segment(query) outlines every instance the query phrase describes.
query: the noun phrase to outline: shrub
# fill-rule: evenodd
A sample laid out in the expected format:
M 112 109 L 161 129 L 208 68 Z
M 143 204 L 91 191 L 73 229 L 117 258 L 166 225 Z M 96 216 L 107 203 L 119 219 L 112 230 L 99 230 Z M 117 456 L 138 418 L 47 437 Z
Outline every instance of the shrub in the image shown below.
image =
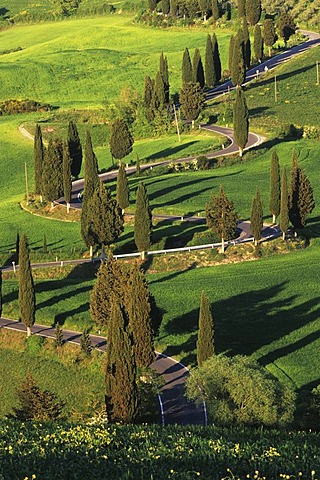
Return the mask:
M 203 367 L 195 369 L 187 382 L 187 393 L 189 397 L 201 403 L 205 398 L 209 415 L 212 422 L 222 425 L 239 424 L 275 426 L 284 426 L 292 423 L 295 406 L 295 394 L 283 385 L 264 368 L 251 358 L 239 355 L 231 358 L 221 355 L 214 355 L 204 363 Z
M 34 100 L 27 100 L 29 99 L 22 100 L 12 99 L 8 99 L 1 103 L 0 104 L 0 115 L 11 114 L 23 113 L 30 112 L 40 112 L 51 111 L 52 107 L 50 104 L 42 104 Z
M 199 170 L 209 170 L 210 168 L 210 160 L 205 156 L 201 156 L 197 157 L 197 165 Z

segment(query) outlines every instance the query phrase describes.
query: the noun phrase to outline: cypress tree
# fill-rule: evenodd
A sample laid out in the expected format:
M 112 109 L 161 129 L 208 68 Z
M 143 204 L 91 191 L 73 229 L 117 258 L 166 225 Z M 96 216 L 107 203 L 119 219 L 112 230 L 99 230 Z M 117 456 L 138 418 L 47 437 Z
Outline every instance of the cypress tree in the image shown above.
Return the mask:
M 102 255 L 104 255 L 104 249 L 105 245 L 109 245 L 117 239 L 123 230 L 123 216 L 119 207 L 115 199 L 112 199 L 110 190 L 100 181 L 88 203 L 88 217 L 89 231 L 93 238 L 95 244 L 101 245 L 102 251 Z
M 137 415 L 138 405 L 138 395 L 136 383 L 136 366 L 133 351 L 133 346 L 132 339 L 127 329 L 128 324 L 128 320 L 126 312 L 117 295 L 112 295 L 110 318 L 110 325 L 106 353 L 106 404 L 108 415 L 111 421 L 121 421 L 125 423 L 129 423 L 133 421 Z
M 170 3 L 170 12 L 172 16 L 176 16 L 178 12 L 178 0 L 171 0 Z
M 277 38 L 276 34 L 275 29 L 274 23 L 272 19 L 265 19 L 263 23 L 263 40 L 269 51 L 269 56 L 271 56 L 271 49 L 275 42 Z
M 239 148 L 239 153 L 240 157 L 242 157 L 245 146 L 248 140 L 249 122 L 249 115 L 244 92 L 242 90 L 239 86 L 236 90 L 236 96 L 235 100 L 233 116 L 234 132 L 234 139 L 236 144 Z
M 213 318 L 210 305 L 206 295 L 204 291 L 202 291 L 199 315 L 199 323 L 197 345 L 197 363 L 200 368 L 206 360 L 211 357 L 214 353 L 214 337 Z
M 62 347 L 64 343 L 63 332 L 61 327 L 58 323 L 56 326 L 55 333 L 55 339 L 54 344 L 56 348 L 61 347 Z
M 281 197 L 280 180 L 280 170 L 279 159 L 277 153 L 273 151 L 271 160 L 270 177 L 270 199 L 269 204 L 270 212 L 273 216 L 273 224 L 275 224 L 280 213 L 280 201 Z
M 257 187 L 255 196 L 254 197 L 252 203 L 251 215 L 250 219 L 251 225 L 251 232 L 254 238 L 254 242 L 255 246 L 257 246 L 261 238 L 262 231 L 263 227 L 263 211 L 261 199 L 260 194 L 258 187 Z
M 254 34 L 254 56 L 256 61 L 261 61 L 263 57 L 263 39 L 261 33 L 261 28 L 259 24 L 255 25 Z
M 204 107 L 204 95 L 199 84 L 190 82 L 190 83 L 184 85 L 180 92 L 180 101 L 182 105 L 181 109 L 186 118 L 192 122 L 192 128 L 194 128 L 194 121 L 197 119 Z
M 246 14 L 248 20 L 251 26 L 255 25 L 259 22 L 261 14 L 261 0 L 246 0 L 245 4 Z
M 168 63 L 167 58 L 162 52 L 160 56 L 159 67 L 159 71 L 164 84 L 165 100 L 166 103 L 169 103 L 169 93 L 170 87 L 169 82 L 169 78 Z
M 137 367 L 147 367 L 155 360 L 154 345 L 154 336 L 152 328 L 151 307 L 151 298 L 148 286 L 144 274 L 137 263 L 134 263 L 130 269 L 128 280 L 126 287 L 126 299 L 125 304 L 128 315 L 129 323 L 129 330 L 131 331 L 133 340 L 135 361 Z
M 162 11 L 164 15 L 168 15 L 168 14 L 170 10 L 170 5 L 169 0 L 161 0 L 162 4 Z
M 304 227 L 305 225 L 307 216 L 313 211 L 315 205 L 312 187 L 308 178 L 298 165 L 297 156 L 295 149 L 292 156 L 292 165 L 290 178 L 289 197 L 289 217 L 296 234 L 296 230 Z
M 165 86 L 160 72 L 158 71 L 155 78 L 154 90 L 153 92 L 152 107 L 156 110 L 160 111 L 163 109 L 165 102 L 166 98 L 165 91 Z
M 203 89 L 205 83 L 204 78 L 204 71 L 200 52 L 198 48 L 196 48 L 194 53 L 193 60 L 193 81 L 194 83 L 198 82 L 201 88 Z
M 282 11 L 280 14 L 278 22 L 278 29 L 280 37 L 282 37 L 285 43 L 289 40 L 290 36 L 294 34 L 296 29 L 296 26 L 290 13 L 286 11 Z
M 81 171 L 82 161 L 82 147 L 77 128 L 75 123 L 71 120 L 68 125 L 68 134 L 67 143 L 71 159 L 71 175 L 77 179 Z
M 140 171 L 141 167 L 140 164 L 140 158 L 138 154 L 137 153 L 136 160 L 136 175 L 139 176 L 140 176 Z
M 89 357 L 91 356 L 92 350 L 91 337 L 90 339 L 89 331 L 86 329 L 85 329 L 81 336 L 80 341 L 80 348 L 85 357 Z
M 149 76 L 147 76 L 145 77 L 144 88 L 144 105 L 146 108 L 150 108 L 151 106 L 152 99 L 153 95 L 154 84 L 152 80 Z
M 67 207 L 67 213 L 69 213 L 70 209 L 71 197 L 72 191 L 71 168 L 72 161 L 68 145 L 69 144 L 65 143 L 63 145 L 63 181 L 64 193 L 64 197 Z
M 193 76 L 191 61 L 189 52 L 188 48 L 186 48 L 183 55 L 182 66 L 182 85 L 183 85 L 189 82 L 192 82 Z
M 246 15 L 245 0 L 238 0 L 238 17 L 239 19 L 245 17 L 243 16 L 247 16 Z
M 286 169 L 284 166 L 283 171 L 282 179 L 281 192 L 281 198 L 280 221 L 280 228 L 282 232 L 282 237 L 284 241 L 285 239 L 286 233 L 288 229 L 289 225 L 289 204 L 288 191 L 287 178 Z
M 150 11 L 152 12 L 156 9 L 157 5 L 157 0 L 148 0 L 148 3 Z
M 145 256 L 145 252 L 149 249 L 151 244 L 152 224 L 152 214 L 150 209 L 148 196 L 146 188 L 141 181 L 137 189 L 136 200 L 136 204 L 134 226 L 134 238 L 137 249 L 141 252 L 143 260 Z
M 97 159 L 95 155 L 93 150 L 91 138 L 89 130 L 86 131 L 85 156 L 85 164 L 84 185 L 84 189 L 82 199 L 81 224 L 81 234 L 84 242 L 89 249 L 90 247 L 90 254 L 92 257 L 93 253 L 94 237 L 90 231 L 89 218 L 89 210 L 88 206 L 89 202 L 92 197 L 95 190 L 99 184 L 98 168 Z
M 242 28 L 244 43 L 243 42 L 244 55 L 245 67 L 249 69 L 251 62 L 251 47 L 250 36 L 246 17 L 242 17 Z
M 218 43 L 217 40 L 215 33 L 213 33 L 212 38 L 212 45 L 214 64 L 214 75 L 216 83 L 218 83 L 221 79 L 221 72 L 222 72 L 220 56 Z
M 246 76 L 245 62 L 244 53 L 244 48 L 243 33 L 241 29 L 239 29 L 234 41 L 233 54 L 232 58 L 231 73 L 231 79 L 234 86 L 240 86 L 244 83 Z
M 121 265 L 113 256 L 111 252 L 109 252 L 106 262 L 102 262 L 97 273 L 97 278 L 90 296 L 90 314 L 92 321 L 96 323 L 100 327 L 109 326 L 112 293 L 116 293 L 121 298 L 124 294 L 123 286 L 126 281 L 126 277 Z
M 230 37 L 228 53 L 228 67 L 230 76 L 231 78 L 232 73 L 233 55 L 235 43 L 235 39 L 234 35 L 231 35 Z
M 37 123 L 36 128 L 34 139 L 34 164 L 35 186 L 35 194 L 41 194 L 42 188 L 42 171 L 45 153 L 45 149 L 43 144 L 41 128 Z
M 30 263 L 28 242 L 25 234 L 23 234 L 20 240 L 19 251 L 19 297 L 20 319 L 23 322 L 27 329 L 27 337 L 31 336 L 31 328 L 35 322 L 35 311 L 36 307 L 35 294 L 32 271 Z
M 238 220 L 238 215 L 236 214 L 233 202 L 228 199 L 223 189 L 222 185 L 219 186 L 219 195 L 212 194 L 209 201 L 206 205 L 206 218 L 207 226 L 214 232 L 218 234 L 221 239 L 222 247 L 222 252 L 224 252 L 225 247 L 224 242 L 229 239 L 235 236 L 237 222 Z
M 123 119 L 118 119 L 113 122 L 111 126 L 110 145 L 110 150 L 112 157 L 116 158 L 116 159 L 120 160 L 126 156 L 131 152 L 134 141 L 130 131 L 126 123 Z
M 129 190 L 128 181 L 124 165 L 120 160 L 117 181 L 116 193 L 117 197 L 117 202 L 119 206 L 122 210 L 122 214 L 124 214 L 124 210 L 129 206 Z
M 218 0 L 212 0 L 212 17 L 215 22 L 220 18 L 220 13 L 219 9 Z
M 207 38 L 206 44 L 205 59 L 205 82 L 207 87 L 209 88 L 214 86 L 216 82 L 214 64 L 213 48 L 212 43 L 211 37 L 208 33 Z
M 47 201 L 51 202 L 53 209 L 53 202 L 62 196 L 63 196 L 63 147 L 62 142 L 60 138 L 56 138 L 55 140 L 50 140 L 44 159 L 42 173 L 42 192 L 43 196 Z

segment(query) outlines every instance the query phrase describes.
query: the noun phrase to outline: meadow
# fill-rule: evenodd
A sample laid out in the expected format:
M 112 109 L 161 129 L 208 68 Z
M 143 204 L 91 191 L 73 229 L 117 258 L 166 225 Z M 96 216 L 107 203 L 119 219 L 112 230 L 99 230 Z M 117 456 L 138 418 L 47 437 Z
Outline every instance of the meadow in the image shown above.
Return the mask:
M 122 480 L 140 479 L 145 480 L 181 479 L 190 480 L 198 478 L 206 480 L 236 480 L 244 478 L 260 480 L 291 479 L 317 480 L 319 476 L 320 441 L 319 434 L 311 432 L 295 432 L 254 429 L 209 427 L 205 429 L 193 426 L 167 426 L 164 430 L 161 426 L 113 425 L 94 425 L 59 423 L 19 423 L 1 420 L 0 425 L 1 430 L 0 449 L 1 455 L 0 478 L 35 479 L 52 480 L 62 478 L 70 480 L 80 478 L 99 480 L 113 477 Z

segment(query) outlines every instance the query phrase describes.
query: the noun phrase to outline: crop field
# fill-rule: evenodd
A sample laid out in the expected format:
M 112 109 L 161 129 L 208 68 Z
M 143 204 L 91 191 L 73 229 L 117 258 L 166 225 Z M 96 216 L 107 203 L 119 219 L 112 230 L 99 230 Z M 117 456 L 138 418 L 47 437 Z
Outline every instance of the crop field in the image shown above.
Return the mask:
M 116 425 L 92 425 L 60 423 L 27 423 L 23 424 L 11 421 L 1 421 L 0 425 L 1 431 L 0 448 L 2 460 L 0 467 L 0 473 L 7 478 L 54 480 L 58 478 L 74 479 L 81 478 L 100 480 L 113 477 L 122 480 L 146 480 L 181 479 L 190 480 L 198 478 L 206 480 L 235 479 L 245 478 L 263 480 L 261 479 L 300 478 L 307 480 L 317 480 L 320 467 L 320 443 L 319 434 L 313 433 L 234 428 L 224 429 L 215 427 L 169 426 L 164 429 L 158 426 Z

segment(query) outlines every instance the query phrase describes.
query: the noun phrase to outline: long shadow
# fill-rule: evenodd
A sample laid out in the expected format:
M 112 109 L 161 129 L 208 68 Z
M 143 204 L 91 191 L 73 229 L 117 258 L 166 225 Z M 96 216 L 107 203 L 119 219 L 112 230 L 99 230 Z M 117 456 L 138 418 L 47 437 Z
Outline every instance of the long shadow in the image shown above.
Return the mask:
M 91 286 L 85 286 L 73 289 L 71 293 L 70 291 L 59 295 L 52 295 L 50 298 L 39 304 L 37 304 L 37 311 L 42 308 L 52 306 L 62 301 L 66 300 L 83 293 L 87 292 L 91 290 Z M 36 284 L 35 289 L 36 294 L 42 291 L 53 290 L 58 289 L 53 287 L 52 286 L 52 282 L 43 282 L 43 284 Z M 54 283 L 60 283 L 61 287 L 61 282 L 54 281 Z
M 293 296 L 277 300 L 277 295 L 285 289 L 286 282 L 269 288 L 265 288 L 240 294 L 214 303 L 213 307 L 215 331 L 215 344 L 216 352 L 226 352 L 230 355 L 240 354 L 251 355 L 262 347 L 282 338 L 318 319 L 320 315 L 319 298 L 313 299 L 293 307 L 291 306 L 296 297 Z M 160 333 L 160 335 L 190 334 L 189 339 L 183 345 L 168 347 L 168 351 L 172 354 L 179 355 L 186 351 L 189 346 L 195 346 L 193 339 L 194 333 L 198 328 L 198 320 L 199 310 L 195 309 L 171 320 Z M 296 342 L 292 345 L 281 347 L 261 358 L 265 365 L 268 360 L 273 361 L 315 341 L 319 334 L 315 332 Z
M 156 283 L 160 283 L 165 282 L 174 278 L 176 278 L 180 275 L 196 267 L 196 264 L 194 263 L 191 265 L 186 269 L 178 271 L 176 271 L 164 277 L 162 277 L 158 279 L 149 281 L 148 284 L 150 285 Z
M 77 314 L 83 313 L 88 311 L 89 309 L 89 302 L 86 302 L 78 307 L 59 314 L 55 315 L 54 320 L 54 325 L 60 324 L 58 325 L 63 326 L 67 318 Z
M 176 153 L 184 150 L 188 147 L 197 143 L 199 143 L 196 141 L 192 141 L 183 145 L 179 145 L 175 147 L 171 148 L 167 148 L 159 151 L 145 158 L 149 161 L 152 160 L 156 160 L 164 157 L 168 157 Z
M 264 107 L 259 107 L 250 109 L 250 118 L 257 117 L 255 116 L 260 116 L 261 114 L 267 110 L 269 110 L 269 107 L 263 106 Z
M 308 65 L 310 66 L 303 67 L 290 72 L 278 75 L 277 76 L 277 81 L 279 82 L 286 79 L 305 72 L 315 67 L 313 66 L 315 65 Z M 265 80 L 260 80 L 257 82 L 253 82 L 247 85 L 246 88 L 247 91 L 250 92 L 250 90 L 263 86 L 271 84 L 274 84 L 274 76 L 273 74 L 268 78 L 263 79 Z

